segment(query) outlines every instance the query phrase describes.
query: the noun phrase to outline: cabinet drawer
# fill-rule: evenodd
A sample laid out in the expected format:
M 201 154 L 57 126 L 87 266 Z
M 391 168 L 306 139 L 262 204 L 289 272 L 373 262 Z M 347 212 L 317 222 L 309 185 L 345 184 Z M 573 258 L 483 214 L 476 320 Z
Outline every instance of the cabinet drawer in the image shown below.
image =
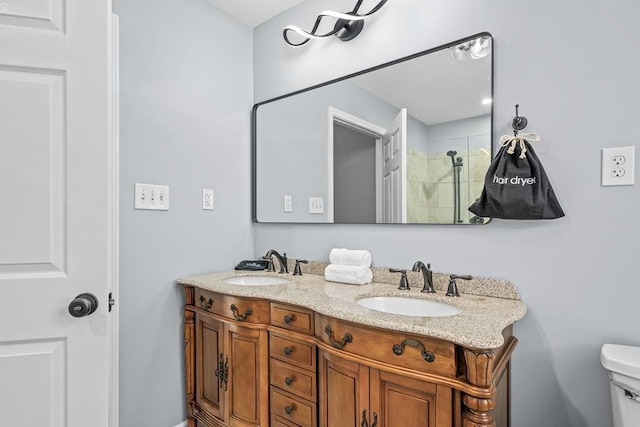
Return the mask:
M 299 368 L 272 358 L 270 361 L 270 384 L 291 393 L 313 402 L 317 402 L 316 373 Z
M 278 303 L 271 303 L 271 323 L 272 325 L 302 333 L 313 335 L 314 331 L 314 315 L 313 311 L 304 308 Z
M 432 373 L 454 378 L 456 374 L 456 361 L 454 344 L 444 341 L 431 339 L 427 337 L 396 331 L 392 331 L 368 327 L 316 314 L 316 337 L 326 344 L 334 348 L 385 363 L 426 373 Z
M 274 414 L 271 414 L 271 418 L 270 427 L 298 427 L 297 425 L 281 418 Z
M 260 323 L 268 324 L 270 321 L 270 308 L 269 301 L 238 297 L 212 292 L 197 288 L 195 292 L 195 306 L 209 312 L 242 322 L 249 323 Z
M 271 333 L 269 343 L 269 352 L 271 357 L 309 370 L 315 371 L 316 363 L 316 354 L 314 345 L 300 340 L 282 336 L 276 333 Z
M 271 412 L 275 415 L 300 426 L 315 427 L 317 418 L 317 409 L 316 404 L 312 403 L 300 398 L 282 391 L 272 386 L 271 389 Z

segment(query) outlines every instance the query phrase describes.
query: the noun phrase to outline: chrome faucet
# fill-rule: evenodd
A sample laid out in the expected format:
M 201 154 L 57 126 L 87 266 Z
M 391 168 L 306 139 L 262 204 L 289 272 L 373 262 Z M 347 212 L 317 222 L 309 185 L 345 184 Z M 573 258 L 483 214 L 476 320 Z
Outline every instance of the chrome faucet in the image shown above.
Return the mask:
M 422 273 L 423 279 L 423 288 L 420 292 L 427 293 L 435 293 L 433 285 L 433 278 L 430 264 L 425 265 L 422 261 L 416 261 L 411 270 L 415 272 L 419 271 Z
M 267 251 L 267 253 L 262 258 L 264 259 L 271 260 L 274 255 L 278 261 L 280 265 L 280 269 L 279 273 L 288 273 L 288 267 L 287 263 L 288 263 L 287 257 L 285 252 L 281 256 L 276 250 L 272 249 L 271 249 Z M 271 270 L 269 271 L 273 271 L 275 270 Z

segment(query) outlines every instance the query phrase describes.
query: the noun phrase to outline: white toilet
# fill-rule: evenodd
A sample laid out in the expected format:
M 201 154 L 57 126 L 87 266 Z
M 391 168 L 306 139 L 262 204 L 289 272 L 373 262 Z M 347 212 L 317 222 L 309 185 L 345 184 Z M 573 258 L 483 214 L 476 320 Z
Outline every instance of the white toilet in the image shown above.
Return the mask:
M 640 347 L 609 344 L 604 344 L 601 350 L 601 363 L 609 372 L 612 401 L 614 427 L 636 427 L 640 426 Z

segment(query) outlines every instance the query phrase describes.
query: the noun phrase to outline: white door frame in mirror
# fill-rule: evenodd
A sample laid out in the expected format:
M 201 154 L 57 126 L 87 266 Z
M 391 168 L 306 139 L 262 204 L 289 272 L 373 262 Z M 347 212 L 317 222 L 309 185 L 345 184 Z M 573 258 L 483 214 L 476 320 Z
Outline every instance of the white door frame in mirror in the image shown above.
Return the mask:
M 328 169 L 327 201 L 328 223 L 334 223 L 334 217 L 334 125 L 338 124 L 375 138 L 375 151 L 376 155 L 375 162 L 376 188 L 376 223 L 382 222 L 382 149 L 382 138 L 388 129 L 375 124 L 331 106 L 327 108 L 327 151 L 328 155 L 327 160 Z

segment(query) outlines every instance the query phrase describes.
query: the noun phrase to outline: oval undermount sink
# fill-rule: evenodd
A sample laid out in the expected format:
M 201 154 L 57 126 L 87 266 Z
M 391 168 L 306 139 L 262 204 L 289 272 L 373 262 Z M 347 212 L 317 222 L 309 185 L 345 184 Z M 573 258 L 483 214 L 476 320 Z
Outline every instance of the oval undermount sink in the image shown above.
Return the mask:
M 461 313 L 461 310 L 448 304 L 424 299 L 386 296 L 379 297 L 370 297 L 357 300 L 358 304 L 367 308 L 381 312 L 411 316 L 440 317 L 455 315 Z
M 236 285 L 255 286 L 278 285 L 288 283 L 289 280 L 277 277 L 251 276 L 239 276 L 224 280 L 225 285 L 226 284 Z

